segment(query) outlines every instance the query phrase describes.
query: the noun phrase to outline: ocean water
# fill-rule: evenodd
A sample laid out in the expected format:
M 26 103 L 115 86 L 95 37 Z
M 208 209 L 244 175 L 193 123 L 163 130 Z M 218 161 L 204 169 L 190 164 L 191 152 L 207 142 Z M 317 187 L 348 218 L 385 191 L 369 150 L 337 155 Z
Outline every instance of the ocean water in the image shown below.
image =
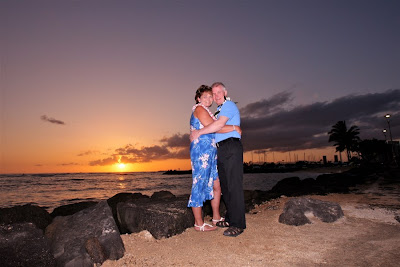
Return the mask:
M 169 191 L 175 195 L 179 195 L 190 194 L 192 181 L 191 174 L 181 175 L 165 175 L 161 172 L 138 172 L 136 173 L 68 173 L 46 174 L 0 174 L 0 207 L 10 207 L 18 205 L 23 205 L 28 203 L 38 205 L 45 208 L 50 212 L 55 208 L 59 206 L 84 201 L 97 201 L 107 199 L 118 193 L 126 192 L 133 193 L 140 193 L 151 196 L 155 192 L 163 190 Z M 244 176 L 244 190 L 269 190 L 280 180 L 284 178 L 296 176 L 301 179 L 310 178 L 315 178 L 321 173 L 246 173 Z

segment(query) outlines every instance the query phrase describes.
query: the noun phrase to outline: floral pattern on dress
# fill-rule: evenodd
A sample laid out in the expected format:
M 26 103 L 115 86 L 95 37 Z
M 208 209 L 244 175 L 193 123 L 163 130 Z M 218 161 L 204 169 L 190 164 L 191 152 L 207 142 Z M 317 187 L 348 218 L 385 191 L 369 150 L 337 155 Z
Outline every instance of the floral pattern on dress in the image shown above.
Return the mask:
M 217 162 L 217 153 L 215 139 L 215 134 L 212 133 L 201 136 L 190 144 L 190 151 L 192 171 L 192 176 L 193 178 L 191 194 L 189 200 L 188 207 L 202 207 L 204 202 L 214 198 L 213 186 L 214 180 L 218 179 Z M 200 129 L 204 127 L 198 119 L 192 113 L 190 121 L 191 129 Z M 209 110 L 205 106 L 198 104 L 193 107 L 193 112 L 196 107 L 200 105 L 208 111 L 211 117 L 215 120 L 215 118 Z

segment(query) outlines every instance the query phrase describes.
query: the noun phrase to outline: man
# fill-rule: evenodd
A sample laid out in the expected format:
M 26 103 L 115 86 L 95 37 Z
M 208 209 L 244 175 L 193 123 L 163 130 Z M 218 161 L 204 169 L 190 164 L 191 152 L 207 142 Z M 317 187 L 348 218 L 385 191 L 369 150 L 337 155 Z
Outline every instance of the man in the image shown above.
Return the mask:
M 216 133 L 218 163 L 218 170 L 222 193 L 222 197 L 226 206 L 227 211 L 225 221 L 218 222 L 216 226 L 225 227 L 230 227 L 223 232 L 225 236 L 230 236 L 234 237 L 240 235 L 246 227 L 244 198 L 243 187 L 243 148 L 240 139 L 240 135 L 236 130 L 228 133 Z M 223 83 L 217 82 L 212 85 L 213 99 L 218 105 L 216 114 L 217 120 L 205 127 L 197 131 L 193 131 L 190 136 L 191 140 L 197 139 L 200 135 L 217 132 L 226 124 L 235 126 L 236 125 L 240 126 L 240 113 L 235 103 L 226 99 L 227 91 Z

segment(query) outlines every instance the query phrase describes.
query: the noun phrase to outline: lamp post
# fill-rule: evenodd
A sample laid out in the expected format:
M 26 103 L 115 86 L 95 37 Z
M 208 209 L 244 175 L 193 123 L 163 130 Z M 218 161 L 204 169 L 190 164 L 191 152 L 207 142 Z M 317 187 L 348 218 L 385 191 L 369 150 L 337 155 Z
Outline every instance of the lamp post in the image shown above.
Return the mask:
M 391 129 L 390 124 L 390 119 L 391 115 L 390 114 L 386 114 L 385 117 L 387 121 L 389 129 L 389 134 L 391 143 L 393 142 L 392 137 Z
M 389 129 L 390 141 L 391 141 L 390 145 L 391 145 L 392 154 L 395 165 L 398 166 L 397 163 L 396 154 L 394 149 L 394 145 L 393 143 L 391 130 L 390 123 L 390 119 L 391 115 L 390 114 L 386 114 L 385 117 L 387 121 Z
M 386 133 L 387 131 L 388 130 L 384 129 L 382 131 L 384 135 L 385 139 L 385 143 L 387 140 Z

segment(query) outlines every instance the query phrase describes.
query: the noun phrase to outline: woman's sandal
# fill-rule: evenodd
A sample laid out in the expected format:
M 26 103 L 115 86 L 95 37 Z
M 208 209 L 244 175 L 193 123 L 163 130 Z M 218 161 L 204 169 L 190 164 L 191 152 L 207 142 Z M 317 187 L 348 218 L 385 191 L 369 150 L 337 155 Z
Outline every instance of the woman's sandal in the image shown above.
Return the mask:
M 230 227 L 226 230 L 224 231 L 223 235 L 226 236 L 235 237 L 241 234 L 244 230 L 241 228 L 236 227 L 232 226 L 233 227 Z
M 195 230 L 198 231 L 203 231 L 201 232 L 208 231 L 212 231 L 218 229 L 215 226 L 205 223 L 201 226 L 194 224 Z M 209 228 L 206 228 L 207 227 Z M 196 229 L 197 228 L 199 229 Z

